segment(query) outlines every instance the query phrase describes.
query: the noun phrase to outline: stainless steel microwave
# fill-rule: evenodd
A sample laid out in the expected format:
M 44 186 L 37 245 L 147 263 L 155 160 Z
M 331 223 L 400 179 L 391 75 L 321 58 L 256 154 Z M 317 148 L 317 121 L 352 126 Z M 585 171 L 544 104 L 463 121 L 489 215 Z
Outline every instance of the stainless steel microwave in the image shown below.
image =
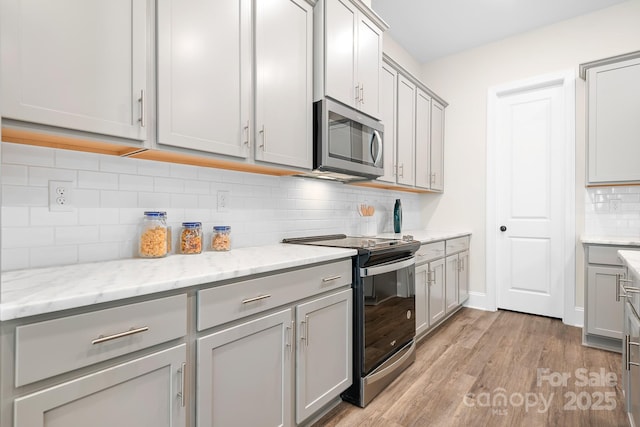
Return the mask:
M 383 127 L 382 123 L 347 106 L 328 98 L 314 102 L 314 168 L 317 173 L 324 174 L 333 172 L 343 175 L 343 181 L 354 180 L 374 179 L 384 174 L 383 161 Z

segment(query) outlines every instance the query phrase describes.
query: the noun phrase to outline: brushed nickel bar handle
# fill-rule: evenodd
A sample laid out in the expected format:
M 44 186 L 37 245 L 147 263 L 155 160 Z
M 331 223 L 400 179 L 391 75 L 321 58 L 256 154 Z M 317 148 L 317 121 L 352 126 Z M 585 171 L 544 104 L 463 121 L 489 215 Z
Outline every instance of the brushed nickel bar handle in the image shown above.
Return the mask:
M 289 326 L 286 327 L 287 333 L 287 340 L 285 344 L 285 347 L 287 347 L 290 354 L 292 351 L 292 333 L 294 326 L 294 321 L 291 321 Z
M 621 284 L 620 282 L 621 278 L 621 276 L 620 274 L 616 274 L 616 278 L 615 285 L 616 286 L 615 299 L 618 302 L 622 301 L 621 300 L 620 288 Z
M 626 338 L 626 345 L 627 349 L 626 354 L 627 362 L 627 370 L 630 370 L 631 365 L 632 366 L 640 366 L 640 363 L 636 362 L 632 362 L 631 359 L 630 350 L 632 345 L 634 345 L 640 347 L 640 343 L 634 342 L 631 341 L 630 335 L 626 335 L 625 340 Z
M 628 371 L 630 370 L 629 360 L 630 344 L 629 346 L 630 335 L 626 334 L 624 338 L 625 352 L 624 368 Z
M 355 100 L 358 104 L 360 101 L 360 84 L 358 84 L 355 88 Z
M 328 277 L 322 279 L 322 282 L 328 282 L 340 279 L 343 276 L 339 275 L 334 276 Z
M 269 294 L 265 294 L 252 298 L 246 299 L 242 301 L 242 304 L 246 304 L 249 303 L 254 302 L 265 299 L 269 298 L 272 296 Z
M 128 331 L 122 332 L 107 336 L 100 335 L 97 339 L 92 340 L 91 344 L 93 345 L 98 344 L 116 339 L 144 332 L 149 330 L 148 326 L 137 328 L 132 328 Z
M 185 397 L 186 391 L 185 393 L 186 373 L 186 364 L 187 363 L 183 362 L 179 371 L 181 375 L 180 390 L 178 394 L 181 400 L 181 406 L 185 408 Z
M 266 131 L 264 125 L 262 125 L 262 127 L 259 133 L 262 134 L 262 143 L 260 146 L 263 150 L 263 152 L 266 148 Z
M 364 85 L 363 82 L 360 86 L 360 100 L 361 104 L 365 105 L 364 96 Z
M 640 288 L 636 287 L 625 287 L 623 284 L 622 287 L 625 292 L 625 294 L 634 293 L 640 293 Z M 628 297 L 628 295 L 624 295 L 627 297 Z
M 140 99 L 139 97 L 138 101 L 140 104 L 140 117 L 137 122 L 139 122 L 141 127 L 145 127 L 145 103 L 144 90 L 140 90 Z
M 308 348 L 310 340 L 309 333 L 309 316 L 307 315 L 305 315 L 305 320 L 306 334 L 305 332 L 306 340 L 306 345 Z
M 247 121 L 245 126 L 243 128 L 244 132 L 245 130 L 246 139 L 244 142 L 245 145 L 247 145 L 247 148 L 250 148 L 250 128 L 249 121 Z

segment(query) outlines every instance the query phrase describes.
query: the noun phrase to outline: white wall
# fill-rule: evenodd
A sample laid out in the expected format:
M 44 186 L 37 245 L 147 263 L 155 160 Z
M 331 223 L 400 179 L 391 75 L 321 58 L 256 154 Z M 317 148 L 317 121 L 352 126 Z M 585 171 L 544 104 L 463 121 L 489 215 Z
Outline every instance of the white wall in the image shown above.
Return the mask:
M 286 237 L 333 233 L 366 234 L 364 219 L 357 214 L 356 205 L 366 202 L 376 208 L 375 220 L 377 232 L 392 232 L 392 210 L 396 198 L 401 198 L 403 206 L 403 229 L 421 227 L 421 196 L 417 194 L 371 189 L 298 177 L 277 177 L 71 151 L 21 145 L 3 142 L 1 171 L 2 195 L 2 271 L 10 270 L 136 257 L 138 228 L 145 210 L 167 210 L 170 225 L 178 231 L 182 221 L 201 221 L 208 241 L 213 225 L 231 225 L 233 247 L 274 244 Z M 48 208 L 48 180 L 72 180 L 74 212 L 50 212 Z M 217 212 L 217 190 L 230 191 L 228 212 Z M 175 242 L 179 233 L 173 232 Z
M 486 203 L 486 121 L 487 91 L 489 87 L 530 77 L 573 68 L 577 77 L 579 64 L 640 49 L 640 1 L 633 0 L 619 5 L 431 62 L 422 66 L 422 80 L 432 89 L 450 103 L 446 111 L 445 148 L 445 192 L 441 197 L 425 198 L 424 216 L 428 226 L 436 228 L 456 226 L 472 230 L 470 287 L 473 292 L 484 293 L 490 284 L 485 283 Z M 585 115 L 584 81 L 577 79 L 576 84 L 576 205 L 578 238 L 584 231 L 584 217 L 585 195 L 584 187 Z M 583 299 L 583 257 L 581 245 L 576 241 L 577 277 L 576 299 L 580 305 Z

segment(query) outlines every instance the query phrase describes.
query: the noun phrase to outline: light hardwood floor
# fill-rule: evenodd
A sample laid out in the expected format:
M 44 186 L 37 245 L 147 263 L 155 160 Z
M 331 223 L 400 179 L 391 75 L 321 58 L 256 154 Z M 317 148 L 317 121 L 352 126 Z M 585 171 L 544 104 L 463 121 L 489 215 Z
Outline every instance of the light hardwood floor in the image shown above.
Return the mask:
M 621 354 L 581 346 L 581 329 L 564 325 L 560 320 L 505 311 L 489 312 L 463 308 L 445 324 L 419 343 L 416 362 L 399 377 L 364 409 L 342 402 L 313 426 L 382 426 L 389 427 L 464 426 L 468 427 L 483 426 L 629 426 L 622 401 Z

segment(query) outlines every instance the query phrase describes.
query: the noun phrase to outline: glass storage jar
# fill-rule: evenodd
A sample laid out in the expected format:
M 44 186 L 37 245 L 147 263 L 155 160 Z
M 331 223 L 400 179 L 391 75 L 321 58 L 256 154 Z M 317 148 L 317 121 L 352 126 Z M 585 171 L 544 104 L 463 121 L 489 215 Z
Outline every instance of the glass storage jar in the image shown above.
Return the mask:
M 182 254 L 198 254 L 202 252 L 202 226 L 201 222 L 183 222 L 180 238 L 180 246 Z
M 229 226 L 214 226 L 213 229 L 212 246 L 212 250 L 217 251 L 229 251 L 231 246 L 231 241 L 230 237 L 231 227 Z
M 141 227 L 139 242 L 139 256 L 146 258 L 156 258 L 166 256 L 168 252 L 168 231 L 166 223 L 166 213 L 154 211 L 145 211 L 144 218 Z

